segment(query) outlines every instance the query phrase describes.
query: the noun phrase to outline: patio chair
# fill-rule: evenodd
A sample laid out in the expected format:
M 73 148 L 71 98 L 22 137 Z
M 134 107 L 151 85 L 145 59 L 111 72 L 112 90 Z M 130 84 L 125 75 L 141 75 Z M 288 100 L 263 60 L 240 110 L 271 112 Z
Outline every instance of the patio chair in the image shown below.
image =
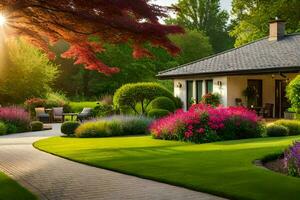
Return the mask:
M 45 112 L 45 108 L 43 107 L 37 107 L 36 109 L 35 107 L 36 119 L 38 120 L 45 123 L 49 123 L 50 121 L 50 115 Z
M 77 120 L 82 121 L 88 119 L 92 117 L 92 108 L 84 108 L 81 113 L 80 112 L 77 116 Z
M 63 122 L 63 107 L 54 107 L 53 110 L 53 118 L 54 122 L 56 121 Z

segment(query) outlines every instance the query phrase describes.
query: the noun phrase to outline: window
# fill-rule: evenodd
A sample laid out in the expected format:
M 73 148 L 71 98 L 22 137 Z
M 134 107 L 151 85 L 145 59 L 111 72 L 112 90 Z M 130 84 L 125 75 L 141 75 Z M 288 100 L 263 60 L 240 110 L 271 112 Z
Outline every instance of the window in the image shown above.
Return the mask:
M 187 109 L 191 107 L 189 106 L 191 106 L 193 102 L 192 103 L 193 97 L 193 92 L 194 88 L 193 85 L 193 81 L 187 81 L 186 84 L 187 88 L 186 92 L 187 90 Z
M 205 80 L 206 86 L 206 92 L 205 90 L 206 94 L 209 93 L 213 93 L 213 80 Z
M 201 100 L 203 95 L 203 82 L 202 80 L 198 80 L 197 82 L 196 80 L 196 100 L 198 104 Z

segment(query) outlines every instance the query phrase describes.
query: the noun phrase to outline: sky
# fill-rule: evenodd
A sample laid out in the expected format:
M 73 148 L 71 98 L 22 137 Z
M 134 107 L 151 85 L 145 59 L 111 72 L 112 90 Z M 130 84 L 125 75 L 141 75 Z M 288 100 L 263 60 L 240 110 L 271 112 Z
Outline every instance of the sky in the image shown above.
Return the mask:
M 178 2 L 178 0 L 152 0 L 154 3 L 159 5 L 168 6 L 170 5 Z M 221 4 L 221 8 L 228 11 L 229 13 L 231 9 L 231 1 L 233 0 L 220 0 Z

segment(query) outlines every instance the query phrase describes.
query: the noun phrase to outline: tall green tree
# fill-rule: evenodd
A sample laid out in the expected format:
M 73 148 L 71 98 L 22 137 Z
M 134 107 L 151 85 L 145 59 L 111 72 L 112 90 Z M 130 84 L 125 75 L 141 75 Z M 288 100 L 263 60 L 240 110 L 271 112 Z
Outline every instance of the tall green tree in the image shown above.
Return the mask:
M 232 12 L 235 22 L 232 31 L 230 32 L 231 36 L 236 38 L 235 46 L 237 47 L 252 41 L 268 35 L 269 27 L 268 21 L 276 19 L 276 17 L 281 19 L 286 20 L 286 29 L 287 33 L 300 32 L 300 0 L 274 0 L 270 1 L 268 0 L 233 0 L 232 5 Z
M 2 68 L 0 75 L 0 104 L 15 103 L 23 103 L 27 98 L 36 97 L 41 97 L 51 90 L 51 87 L 58 73 L 57 66 L 49 61 L 48 57 L 36 48 L 30 45 L 26 42 L 22 40 L 16 40 L 12 39 L 7 42 L 5 46 L 7 53 L 8 60 Z
M 227 27 L 227 23 L 229 18 L 229 14 L 224 10 L 220 9 L 220 0 L 179 0 L 179 2 L 175 5 L 180 9 L 175 18 L 166 20 L 167 23 L 178 24 L 190 30 L 195 30 L 202 31 L 208 36 L 213 47 L 215 53 L 220 52 L 227 49 L 232 47 L 233 42 L 228 33 Z

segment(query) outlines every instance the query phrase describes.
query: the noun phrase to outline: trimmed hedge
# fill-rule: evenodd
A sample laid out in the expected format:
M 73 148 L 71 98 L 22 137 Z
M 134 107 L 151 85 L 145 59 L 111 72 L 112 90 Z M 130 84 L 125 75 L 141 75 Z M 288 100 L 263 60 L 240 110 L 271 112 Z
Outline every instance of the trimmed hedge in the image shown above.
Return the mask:
M 148 132 L 148 127 L 151 122 L 151 119 L 144 117 L 138 116 L 140 117 L 134 116 L 114 116 L 107 118 L 103 118 L 97 121 L 89 122 L 82 124 L 76 129 L 75 133 L 76 137 L 86 138 L 93 137 L 107 137 L 111 136 L 134 135 L 138 135 L 147 134 Z
M 68 122 L 64 122 L 61 127 L 61 132 L 66 135 L 71 135 L 75 134 L 75 130 L 80 126 L 80 123 L 76 121 L 66 121 Z
M 279 120 L 275 122 L 274 123 L 274 124 L 279 125 L 281 125 L 285 127 L 289 130 L 289 135 L 300 135 L 300 121 L 296 120 L 286 120 L 282 119 L 284 120 Z
M 159 118 L 164 117 L 170 114 L 171 112 L 167 110 L 163 109 L 153 109 L 149 111 L 148 116 L 152 118 Z
M 136 114 L 143 114 L 146 112 L 148 104 L 153 100 L 158 97 L 164 96 L 170 98 L 175 103 L 176 101 L 172 93 L 168 91 L 168 90 L 157 83 L 147 82 L 149 83 L 142 83 L 126 84 L 119 88 L 115 93 L 113 99 L 114 108 L 121 111 L 121 113 L 129 113 L 130 110 Z M 140 110 L 136 109 L 137 105 L 140 105 L 141 109 Z
M 271 137 L 275 137 L 286 136 L 289 134 L 289 129 L 287 127 L 280 125 L 274 124 L 270 124 L 272 125 L 267 126 L 267 135 Z
M 30 123 L 31 129 L 33 131 L 39 131 L 43 130 L 43 123 L 39 121 L 34 121 Z
M 74 113 L 78 112 L 78 113 L 82 111 L 84 107 L 85 108 L 94 108 L 100 105 L 100 103 L 96 101 L 92 102 L 85 101 L 87 102 L 69 102 L 69 104 L 71 112 L 76 112 Z
M 152 101 L 151 102 L 149 106 L 150 107 L 150 111 L 154 109 L 162 109 L 172 112 L 174 112 L 176 108 L 174 101 L 173 102 L 170 98 L 166 97 L 158 97 L 156 98 Z
M 7 134 L 7 128 L 4 122 L 0 122 L 0 135 L 4 135 Z

